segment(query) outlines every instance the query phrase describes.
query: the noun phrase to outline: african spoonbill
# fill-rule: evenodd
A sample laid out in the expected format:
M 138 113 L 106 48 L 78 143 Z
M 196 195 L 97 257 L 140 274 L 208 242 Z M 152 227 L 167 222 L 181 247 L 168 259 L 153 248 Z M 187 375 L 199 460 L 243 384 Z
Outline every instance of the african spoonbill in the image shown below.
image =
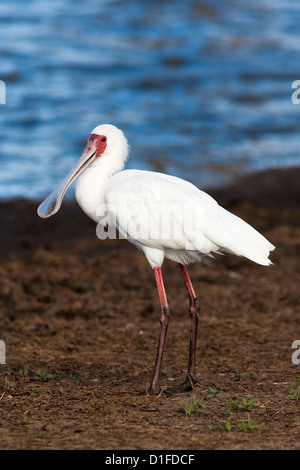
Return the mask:
M 229 253 L 245 257 L 261 265 L 270 265 L 269 254 L 275 247 L 263 236 L 243 220 L 224 209 L 210 196 L 192 184 L 177 177 L 151 171 L 131 170 L 123 170 L 128 154 L 128 143 L 122 131 L 109 123 L 95 127 L 91 134 L 81 157 L 67 176 L 48 198 L 38 207 L 39 217 L 46 218 L 52 216 L 59 210 L 64 194 L 71 183 L 80 175 L 76 187 L 76 200 L 84 212 L 100 226 L 113 227 L 144 253 L 154 271 L 160 303 L 160 331 L 155 364 L 148 394 L 159 394 L 161 389 L 159 382 L 163 354 L 170 313 L 162 276 L 161 267 L 165 258 L 171 259 L 180 265 L 190 302 L 189 313 L 191 318 L 189 356 L 187 375 L 184 384 L 196 384 L 198 381 L 195 370 L 195 363 L 197 332 L 200 308 L 187 268 L 190 263 L 201 261 L 206 256 Z

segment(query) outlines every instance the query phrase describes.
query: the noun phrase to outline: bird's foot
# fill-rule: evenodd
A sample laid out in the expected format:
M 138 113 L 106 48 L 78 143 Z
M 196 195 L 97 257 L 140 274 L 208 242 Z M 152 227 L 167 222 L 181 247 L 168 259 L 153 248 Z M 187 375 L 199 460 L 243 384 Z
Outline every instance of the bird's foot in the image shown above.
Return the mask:
M 184 388 L 186 388 L 190 390 L 193 390 L 195 387 L 200 385 L 200 381 L 196 376 L 195 374 L 187 374 L 186 378 L 180 385 Z
M 151 388 L 149 388 L 147 392 L 147 395 L 153 396 L 157 396 L 161 393 L 161 389 L 155 390 Z
M 165 387 L 161 388 L 159 384 L 151 384 L 147 391 L 145 393 L 146 395 L 153 396 L 158 396 L 163 392 L 164 388 Z
M 155 396 L 159 396 L 163 393 L 167 394 L 177 392 L 186 392 L 194 390 L 196 386 L 200 386 L 200 379 L 197 378 L 195 373 L 188 372 L 185 380 L 177 385 L 170 387 L 164 386 L 160 386 L 158 382 L 151 383 L 147 391 L 141 393 L 141 395 Z
M 172 387 L 168 388 L 168 391 L 179 392 L 184 392 L 193 391 L 195 387 L 200 385 L 200 381 L 199 380 L 196 376 L 195 374 L 190 374 L 188 373 L 185 380 L 177 385 L 176 385 Z

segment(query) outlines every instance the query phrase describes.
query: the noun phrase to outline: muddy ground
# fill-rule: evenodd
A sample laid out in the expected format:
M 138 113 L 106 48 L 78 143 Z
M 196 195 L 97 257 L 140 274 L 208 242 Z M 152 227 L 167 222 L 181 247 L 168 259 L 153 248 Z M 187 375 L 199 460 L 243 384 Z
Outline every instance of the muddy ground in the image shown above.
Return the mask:
M 234 256 L 219 257 L 190 267 L 190 273 L 202 308 L 198 339 L 197 368 L 200 384 L 187 393 L 172 391 L 172 387 L 184 378 L 187 364 L 189 328 L 188 300 L 179 269 L 174 263 L 165 262 L 163 269 L 167 293 L 172 313 L 169 328 L 161 378 L 163 392 L 158 398 L 144 394 L 151 378 L 159 329 L 157 291 L 152 271 L 143 255 L 125 240 L 99 241 L 95 234 L 95 226 L 73 202 L 65 202 L 59 214 L 48 220 L 40 220 L 36 214 L 37 203 L 22 199 L 0 203 L 0 339 L 6 343 L 6 364 L 0 365 L 0 449 L 148 449 L 152 450 L 239 449 L 300 449 L 300 366 L 292 362 L 292 342 L 300 338 L 299 282 L 300 278 L 300 170 L 294 169 L 267 172 L 245 178 L 230 187 L 209 191 L 222 204 L 257 228 L 277 247 L 272 255 L 273 267 L 263 267 Z

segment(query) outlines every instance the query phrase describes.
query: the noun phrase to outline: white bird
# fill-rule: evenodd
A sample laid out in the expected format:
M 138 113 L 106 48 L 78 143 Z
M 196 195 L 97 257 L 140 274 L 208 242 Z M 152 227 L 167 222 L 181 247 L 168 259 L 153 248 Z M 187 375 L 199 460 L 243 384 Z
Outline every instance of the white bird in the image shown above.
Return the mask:
M 81 157 L 64 180 L 38 208 L 39 217 L 46 218 L 51 216 L 59 210 L 64 194 L 71 183 L 81 174 L 76 186 L 76 199 L 82 210 L 102 228 L 116 230 L 143 252 L 154 271 L 160 302 L 160 333 L 154 370 L 148 394 L 160 394 L 159 378 L 170 312 L 162 276 L 161 267 L 165 257 L 180 264 L 190 302 L 189 311 L 191 318 L 190 343 L 187 376 L 184 385 L 193 385 L 198 382 L 195 370 L 195 361 L 197 329 L 200 307 L 187 270 L 187 265 L 201 260 L 206 256 L 229 253 L 245 257 L 261 265 L 270 265 L 269 254 L 275 247 L 263 236 L 243 220 L 224 209 L 210 196 L 192 184 L 180 178 L 150 171 L 130 170 L 123 170 L 128 154 L 128 143 L 122 131 L 112 125 L 106 124 L 96 127 L 92 132 Z

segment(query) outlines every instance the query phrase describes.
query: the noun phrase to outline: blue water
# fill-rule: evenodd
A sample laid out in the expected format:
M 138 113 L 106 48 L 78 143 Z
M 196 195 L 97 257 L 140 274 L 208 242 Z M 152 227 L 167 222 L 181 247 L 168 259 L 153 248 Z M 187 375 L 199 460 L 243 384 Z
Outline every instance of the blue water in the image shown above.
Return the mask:
M 300 106 L 291 103 L 292 81 L 300 79 L 300 0 L 203 1 L 139 0 L 65 0 L 31 1 L 11 0 L 0 3 L 0 79 L 6 83 L 6 104 L 0 104 L 0 198 L 19 196 L 42 198 L 54 189 L 80 155 L 90 132 L 99 123 L 112 123 L 123 129 L 131 145 L 129 168 L 154 169 L 186 178 L 201 187 L 223 184 L 243 173 L 259 169 L 300 164 Z

